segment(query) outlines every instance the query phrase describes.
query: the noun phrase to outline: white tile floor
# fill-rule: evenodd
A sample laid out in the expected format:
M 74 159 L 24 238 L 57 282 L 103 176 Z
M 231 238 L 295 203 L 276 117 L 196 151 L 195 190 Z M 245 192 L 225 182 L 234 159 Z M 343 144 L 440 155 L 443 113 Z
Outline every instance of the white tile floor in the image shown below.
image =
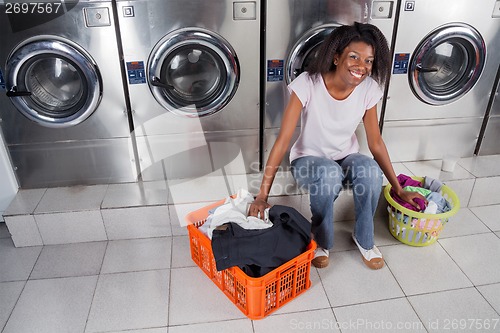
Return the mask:
M 2 333 L 115 332 L 175 333 L 180 332 L 309 332 L 318 331 L 341 332 L 453 332 L 500 332 L 500 161 L 500 155 L 461 159 L 453 174 L 440 172 L 440 160 L 395 164 L 396 173 L 426 175 L 443 180 L 459 195 L 462 207 L 446 226 L 437 244 L 417 249 L 400 243 L 389 234 L 383 206 L 376 218 L 376 242 L 385 256 L 386 266 L 380 271 L 371 271 L 364 266 L 350 236 L 352 225 L 348 194 L 339 199 L 338 212 L 335 224 L 335 244 L 329 268 L 311 271 L 312 286 L 309 290 L 264 319 L 253 321 L 243 315 L 191 260 L 186 229 L 178 225 L 178 217 L 203 205 L 199 202 L 188 203 L 189 193 L 178 191 L 185 204 L 176 206 L 174 215 L 170 200 L 161 184 L 149 184 L 139 190 L 136 186 L 114 185 L 83 188 L 81 192 L 67 196 L 55 189 L 33 191 L 26 194 L 26 203 L 33 204 L 37 225 L 44 225 L 40 246 L 15 248 L 4 223 L 0 224 L 0 329 Z M 51 231 L 63 217 L 74 221 L 98 219 L 105 228 L 104 241 L 58 244 L 65 230 Z M 285 203 L 302 209 L 306 216 L 307 199 L 301 196 L 273 197 L 273 203 Z M 171 216 L 168 227 L 158 220 L 158 216 Z M 132 224 L 142 221 L 148 225 L 138 231 Z M 76 235 L 74 241 L 84 241 L 88 235 Z M 193 193 L 197 201 L 203 201 L 203 194 Z M 101 215 L 93 217 L 95 207 L 101 208 Z M 18 201 L 9 211 L 14 212 L 21 207 Z M 219 198 L 213 189 L 209 186 L 211 196 Z

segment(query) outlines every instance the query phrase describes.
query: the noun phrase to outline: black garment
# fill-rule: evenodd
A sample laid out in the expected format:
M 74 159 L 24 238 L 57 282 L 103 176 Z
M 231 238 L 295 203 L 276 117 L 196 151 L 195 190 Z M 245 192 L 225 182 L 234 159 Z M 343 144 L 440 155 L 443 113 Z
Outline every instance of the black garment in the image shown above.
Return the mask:
M 304 252 L 311 241 L 311 223 L 292 207 L 276 205 L 269 210 L 269 218 L 274 223 L 272 227 L 265 229 L 245 229 L 235 223 L 227 223 L 213 231 L 211 244 L 218 271 L 234 266 L 239 266 L 247 275 L 255 277 L 262 276 Z

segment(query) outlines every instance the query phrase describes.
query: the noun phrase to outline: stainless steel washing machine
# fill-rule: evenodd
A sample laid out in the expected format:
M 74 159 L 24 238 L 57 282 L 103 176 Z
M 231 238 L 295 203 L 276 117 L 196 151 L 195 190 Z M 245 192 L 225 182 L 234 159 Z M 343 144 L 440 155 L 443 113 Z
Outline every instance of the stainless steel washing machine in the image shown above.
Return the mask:
M 132 162 L 130 143 L 130 131 L 125 101 L 112 5 L 112 1 L 69 1 L 61 2 L 39 1 L 35 3 L 15 3 L 6 1 L 0 4 L 0 91 L 0 108 L 1 126 L 8 150 L 21 188 L 47 187 L 68 185 L 134 181 L 137 173 Z
M 278 134 L 284 109 L 290 97 L 286 87 L 293 79 L 303 72 L 314 55 L 321 42 L 332 30 L 341 25 L 357 22 L 370 23 L 378 27 L 385 36 L 390 45 L 392 39 L 397 1 L 349 0 L 269 0 L 266 6 L 266 18 L 265 66 L 263 76 L 265 83 L 263 159 L 265 163 Z M 357 131 L 358 138 L 365 137 L 363 126 L 361 123 Z M 367 151 L 366 140 L 360 140 L 361 151 Z M 281 165 L 289 166 L 288 153 Z M 294 137 L 300 132 L 298 127 Z
M 259 172 L 259 65 L 260 43 L 260 0 L 248 1 L 220 0 L 207 1 L 203 0 L 132 0 L 124 1 L 118 0 L 117 6 L 131 105 L 142 180 L 174 179 L 197 177 L 222 169 L 227 174 L 243 174 Z
M 0 189 L 1 187 L 0 196 L 0 222 L 4 222 L 3 214 L 14 198 L 18 190 L 19 186 L 16 179 L 12 169 L 10 158 L 7 152 L 3 137 L 3 136 L 0 132 Z
M 476 146 L 475 155 L 489 155 L 500 154 L 500 81 L 500 62 L 497 73 L 497 74 L 494 86 L 493 85 L 488 107 L 480 134 L 480 139 Z M 497 10 L 500 15 L 500 5 Z
M 480 5 L 475 0 L 403 0 L 400 7 L 392 75 L 389 88 L 382 133 L 393 161 L 406 161 L 432 159 L 440 159 L 446 154 L 462 157 L 472 156 L 475 148 L 500 59 L 500 0 L 483 0 Z

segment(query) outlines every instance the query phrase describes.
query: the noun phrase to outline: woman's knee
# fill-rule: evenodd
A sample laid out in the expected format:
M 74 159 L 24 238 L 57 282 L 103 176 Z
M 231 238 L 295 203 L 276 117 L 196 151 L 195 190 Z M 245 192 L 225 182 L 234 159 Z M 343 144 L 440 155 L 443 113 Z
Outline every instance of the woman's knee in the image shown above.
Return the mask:
M 383 177 L 382 172 L 378 164 L 374 159 L 367 157 L 358 159 L 353 163 L 348 166 L 351 168 L 352 176 L 354 183 L 364 184 L 365 186 L 374 187 L 381 187 L 383 182 Z
M 343 172 L 340 166 L 334 161 L 326 159 L 311 158 L 311 159 L 299 161 L 302 163 L 295 163 L 293 173 L 294 177 L 299 185 L 299 186 L 308 188 L 309 192 L 313 195 L 338 195 L 342 188 Z

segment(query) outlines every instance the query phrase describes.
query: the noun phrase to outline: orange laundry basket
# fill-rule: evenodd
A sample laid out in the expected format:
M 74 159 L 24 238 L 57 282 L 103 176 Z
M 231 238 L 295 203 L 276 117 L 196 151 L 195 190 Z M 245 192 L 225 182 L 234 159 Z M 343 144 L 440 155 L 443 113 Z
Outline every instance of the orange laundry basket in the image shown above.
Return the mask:
M 224 199 L 190 213 L 185 218 L 188 224 L 191 254 L 192 259 L 232 302 L 250 319 L 262 319 L 307 290 L 310 286 L 310 269 L 316 244 L 312 239 L 305 252 L 263 276 L 258 278 L 250 277 L 243 272 L 239 267 L 235 266 L 221 271 L 217 271 L 211 245 L 211 240 L 198 229 L 206 221 L 210 210 L 224 203 Z

